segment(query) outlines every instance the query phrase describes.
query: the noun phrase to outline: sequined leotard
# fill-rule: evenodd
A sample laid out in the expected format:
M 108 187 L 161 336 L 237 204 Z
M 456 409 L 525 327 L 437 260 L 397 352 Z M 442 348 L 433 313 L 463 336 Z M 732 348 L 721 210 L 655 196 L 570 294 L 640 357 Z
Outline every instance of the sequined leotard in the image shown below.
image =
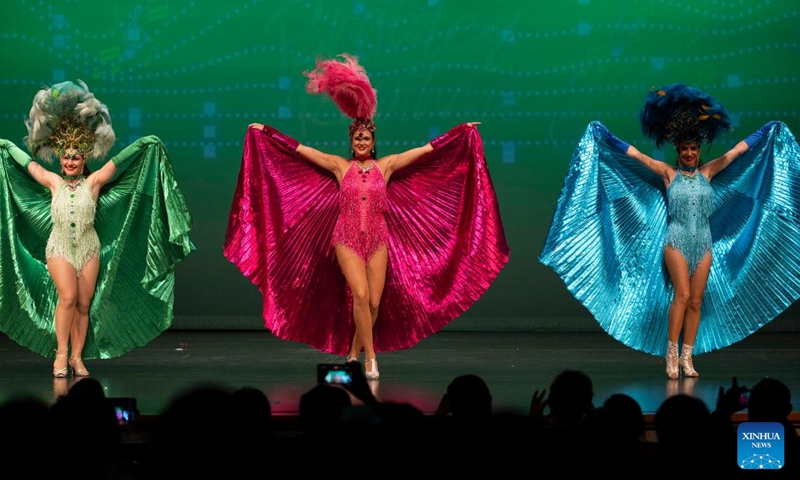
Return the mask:
M 46 246 L 46 259 L 58 257 L 67 259 L 75 268 L 78 275 L 89 260 L 99 255 L 100 246 L 99 238 L 94 228 L 96 203 L 85 177 L 81 177 L 72 181 L 65 180 L 57 187 L 51 203 L 51 215 L 53 227 Z
M 381 247 L 387 245 L 388 231 L 384 214 L 387 204 L 387 193 L 385 180 L 374 159 L 366 170 L 358 166 L 357 161 L 352 161 L 342 180 L 339 200 L 340 210 L 339 217 L 335 226 L 332 238 L 333 245 L 341 244 L 353 251 L 367 263 L 372 255 Z
M 670 185 L 668 192 L 668 225 L 665 240 L 665 246 L 671 246 L 682 253 L 688 264 L 690 273 L 693 273 L 697 266 L 712 246 L 712 239 L 709 218 L 713 209 L 713 189 L 707 181 L 705 176 L 698 172 L 691 175 L 678 171 Z

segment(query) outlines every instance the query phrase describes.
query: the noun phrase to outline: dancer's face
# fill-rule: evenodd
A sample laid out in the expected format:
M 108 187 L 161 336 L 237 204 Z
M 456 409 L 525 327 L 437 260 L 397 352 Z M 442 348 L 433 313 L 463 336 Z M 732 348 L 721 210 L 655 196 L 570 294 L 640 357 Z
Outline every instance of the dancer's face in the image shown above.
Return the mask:
M 351 146 L 356 158 L 370 157 L 370 152 L 375 144 L 374 137 L 370 131 L 365 129 L 361 129 L 356 132 L 351 139 Z
M 696 142 L 679 143 L 676 148 L 677 149 L 679 165 L 685 167 L 696 167 L 699 165 L 700 157 L 700 145 Z
M 84 172 L 85 158 L 75 149 L 70 148 L 65 151 L 61 158 L 61 167 L 64 175 L 78 175 Z

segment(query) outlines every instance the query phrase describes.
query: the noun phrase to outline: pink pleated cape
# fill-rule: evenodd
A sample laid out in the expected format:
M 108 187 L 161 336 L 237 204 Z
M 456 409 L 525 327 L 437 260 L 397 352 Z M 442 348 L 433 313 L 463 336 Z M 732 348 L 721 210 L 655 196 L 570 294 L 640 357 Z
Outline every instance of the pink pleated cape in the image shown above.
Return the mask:
M 463 124 L 454 128 L 438 148 L 421 160 L 393 174 L 387 189 L 388 265 L 386 283 L 374 332 L 374 346 L 377 353 L 409 348 L 445 327 L 472 306 L 487 290 L 508 261 L 509 253 L 498 205 L 477 128 Z M 258 130 L 248 129 L 224 245 L 224 256 L 257 286 L 263 297 L 263 316 L 267 330 L 281 339 L 305 343 L 321 351 L 346 356 L 355 331 L 350 293 L 337 263 L 331 239 L 339 211 L 339 187 L 333 175 L 296 155 L 293 151 Z

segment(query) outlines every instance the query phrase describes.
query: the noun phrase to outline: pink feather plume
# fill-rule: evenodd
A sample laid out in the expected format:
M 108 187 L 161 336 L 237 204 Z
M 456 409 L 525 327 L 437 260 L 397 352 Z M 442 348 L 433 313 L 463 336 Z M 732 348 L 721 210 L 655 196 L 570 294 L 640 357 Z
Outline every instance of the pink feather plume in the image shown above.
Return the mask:
M 315 70 L 303 72 L 309 78 L 305 88 L 309 94 L 316 94 L 323 93 L 327 94 L 344 114 L 353 119 L 357 118 L 372 119 L 375 115 L 377 104 L 377 92 L 372 86 L 364 68 L 358 63 L 358 59 L 354 56 L 344 53 L 339 55 L 345 61 L 339 61 L 334 59 L 322 60 L 317 60 Z

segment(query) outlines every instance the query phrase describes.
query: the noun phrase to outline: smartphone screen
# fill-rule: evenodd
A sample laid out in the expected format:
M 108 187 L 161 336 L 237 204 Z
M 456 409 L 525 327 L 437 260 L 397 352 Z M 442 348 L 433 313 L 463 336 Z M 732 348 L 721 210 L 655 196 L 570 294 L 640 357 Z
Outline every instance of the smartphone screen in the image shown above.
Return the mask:
M 317 373 L 318 383 L 345 385 L 350 384 L 353 379 L 349 369 L 353 367 L 346 364 L 318 364 L 317 369 Z
M 747 408 L 749 404 L 749 398 L 750 392 L 746 391 L 741 393 L 739 400 L 739 407 L 742 409 Z
M 330 370 L 326 377 L 326 383 L 333 384 L 347 384 L 351 383 L 352 379 L 349 372 L 345 370 Z
M 112 398 L 107 399 L 113 405 L 118 426 L 124 427 L 133 423 L 136 418 L 138 411 L 135 398 Z
M 115 409 L 115 413 L 118 426 L 126 426 L 133 422 L 135 415 L 133 411 L 124 408 L 116 405 Z

